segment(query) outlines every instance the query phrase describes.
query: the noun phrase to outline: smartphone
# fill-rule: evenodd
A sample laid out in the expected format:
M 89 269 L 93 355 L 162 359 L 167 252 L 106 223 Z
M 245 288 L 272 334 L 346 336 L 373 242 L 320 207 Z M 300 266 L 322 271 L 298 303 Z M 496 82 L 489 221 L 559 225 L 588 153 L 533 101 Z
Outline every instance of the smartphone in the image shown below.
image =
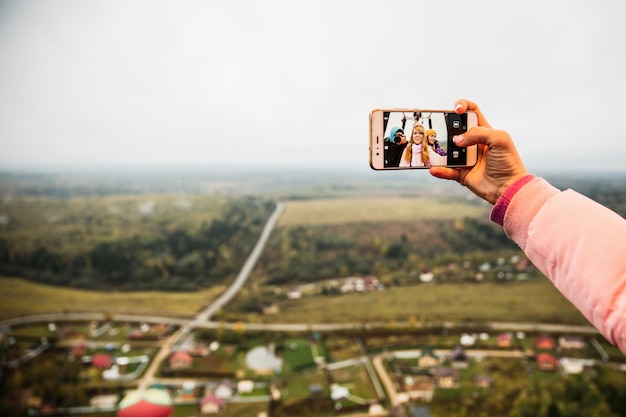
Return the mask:
M 468 131 L 472 127 L 477 125 L 477 115 L 473 112 L 458 114 L 452 110 L 390 109 L 375 109 L 370 112 L 370 167 L 375 170 L 388 170 L 426 168 L 433 166 L 456 167 L 475 166 L 477 158 L 477 146 L 459 147 L 452 141 L 454 137 Z

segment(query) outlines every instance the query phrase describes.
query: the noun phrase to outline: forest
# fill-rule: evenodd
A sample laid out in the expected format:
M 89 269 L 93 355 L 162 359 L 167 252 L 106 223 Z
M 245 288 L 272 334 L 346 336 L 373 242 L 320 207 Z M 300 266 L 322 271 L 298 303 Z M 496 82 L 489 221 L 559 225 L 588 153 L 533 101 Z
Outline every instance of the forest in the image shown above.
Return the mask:
M 52 197 L 14 196 L 3 202 L 0 217 L 0 273 L 50 284 L 91 289 L 190 291 L 220 283 L 237 272 L 251 250 L 275 204 L 268 200 L 251 197 L 227 197 L 143 195 L 137 196 L 56 198 Z

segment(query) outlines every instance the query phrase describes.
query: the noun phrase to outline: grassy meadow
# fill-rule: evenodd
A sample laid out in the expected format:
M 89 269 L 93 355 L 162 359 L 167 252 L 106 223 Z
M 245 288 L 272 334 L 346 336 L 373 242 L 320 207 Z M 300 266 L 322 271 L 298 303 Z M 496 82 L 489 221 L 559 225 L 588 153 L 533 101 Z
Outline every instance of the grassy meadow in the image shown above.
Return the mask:
M 548 280 L 540 279 L 500 283 L 428 284 L 396 287 L 368 293 L 355 293 L 331 296 L 317 296 L 307 297 L 297 300 L 285 300 L 278 303 L 280 314 L 263 316 L 249 315 L 243 321 L 283 322 L 298 323 L 364 322 L 389 321 L 390 325 L 394 322 L 412 322 L 416 320 L 435 321 L 482 321 L 555 323 L 577 325 L 589 325 L 587 321 L 574 306 L 559 293 Z
M 0 318 L 5 318 L 42 313 L 77 312 L 135 313 L 139 314 L 146 313 L 168 316 L 192 316 L 202 308 L 206 302 L 216 299 L 224 290 L 224 286 L 215 286 L 209 289 L 195 292 L 158 292 L 154 291 L 128 292 L 108 292 L 72 289 L 30 282 L 22 279 L 1 277 L 0 282 Z
M 489 212 L 489 206 L 472 203 L 468 200 L 457 200 L 449 201 L 423 197 L 371 196 L 362 196 L 351 198 L 315 199 L 305 200 L 295 200 L 285 202 L 285 210 L 278 224 L 279 226 L 341 224 L 345 223 L 403 221 L 431 219 L 452 219 L 466 217 L 487 217 Z
M 580 325 L 588 324 L 586 320 L 547 280 L 530 280 L 503 284 L 493 283 L 420 285 L 397 287 L 375 292 L 329 296 L 306 297 L 302 299 L 277 302 L 281 313 L 274 315 L 265 315 L 237 313 L 240 320 L 251 322 L 306 323 L 361 322 L 389 321 L 391 326 L 394 321 L 410 322 L 416 320 L 438 321 L 442 320 L 501 321 L 558 323 Z M 12 278 L 0 278 L 0 319 L 31 314 L 66 311 L 70 312 L 149 313 L 168 316 L 193 316 L 209 300 L 213 300 L 223 291 L 223 287 L 189 293 L 157 292 L 102 292 L 55 287 Z

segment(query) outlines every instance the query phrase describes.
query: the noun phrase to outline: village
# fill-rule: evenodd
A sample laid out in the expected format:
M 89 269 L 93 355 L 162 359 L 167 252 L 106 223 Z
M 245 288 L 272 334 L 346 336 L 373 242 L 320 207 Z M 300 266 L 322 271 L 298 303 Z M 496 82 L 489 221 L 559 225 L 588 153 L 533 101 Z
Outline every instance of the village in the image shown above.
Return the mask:
M 399 415 L 406 408 L 411 415 L 428 415 L 428 404 L 438 397 L 467 391 L 482 396 L 499 389 L 497 361 L 514 361 L 534 378 L 584 373 L 597 366 L 609 367 L 619 372 L 626 372 L 623 358 L 610 350 L 597 334 L 538 333 L 531 335 L 521 331 L 508 330 L 495 333 L 484 331 L 474 333 L 432 328 L 430 336 L 410 328 L 394 330 L 390 339 L 388 328 L 378 336 L 358 332 L 267 332 L 247 329 L 241 324 L 220 323 L 212 329 L 195 329 L 180 336 L 162 362 L 157 364 L 158 371 L 151 381 L 144 381 L 146 370 L 163 344 L 182 331 L 177 324 L 121 323 L 113 321 L 74 322 L 36 323 L 13 327 L 3 327 L 0 333 L 4 376 L 14 391 L 3 396 L 18 396 L 31 415 L 62 415 L 81 413 L 88 415 L 121 416 L 145 415 L 145 407 L 152 401 L 175 410 L 173 416 L 222 415 L 226 416 L 251 415 L 258 417 L 280 415 L 280 408 L 306 400 L 326 405 L 335 415 L 362 413 L 370 415 Z M 34 384 L 29 389 L 15 381 L 17 373 L 26 378 L 30 368 L 47 366 L 62 368 L 66 378 L 51 386 Z M 54 391 L 73 383 L 84 394 L 74 395 L 75 400 L 61 397 Z M 365 287 L 377 288 L 375 281 L 365 278 L 362 282 Z M 42 381 L 49 377 L 38 372 Z

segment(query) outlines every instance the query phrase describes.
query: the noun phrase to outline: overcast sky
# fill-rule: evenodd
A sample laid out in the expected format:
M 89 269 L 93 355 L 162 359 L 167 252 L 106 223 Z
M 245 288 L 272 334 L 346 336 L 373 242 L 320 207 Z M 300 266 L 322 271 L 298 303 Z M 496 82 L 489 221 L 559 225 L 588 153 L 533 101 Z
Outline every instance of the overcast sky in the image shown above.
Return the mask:
M 368 167 L 368 118 L 370 109 L 384 107 L 451 108 L 456 98 L 467 97 L 479 103 L 494 127 L 509 130 L 530 169 L 574 168 L 626 170 L 625 98 L 626 94 L 626 2 L 620 1 L 384 1 L 167 1 L 0 0 L 0 168 L 46 167 L 189 166 L 327 166 Z

